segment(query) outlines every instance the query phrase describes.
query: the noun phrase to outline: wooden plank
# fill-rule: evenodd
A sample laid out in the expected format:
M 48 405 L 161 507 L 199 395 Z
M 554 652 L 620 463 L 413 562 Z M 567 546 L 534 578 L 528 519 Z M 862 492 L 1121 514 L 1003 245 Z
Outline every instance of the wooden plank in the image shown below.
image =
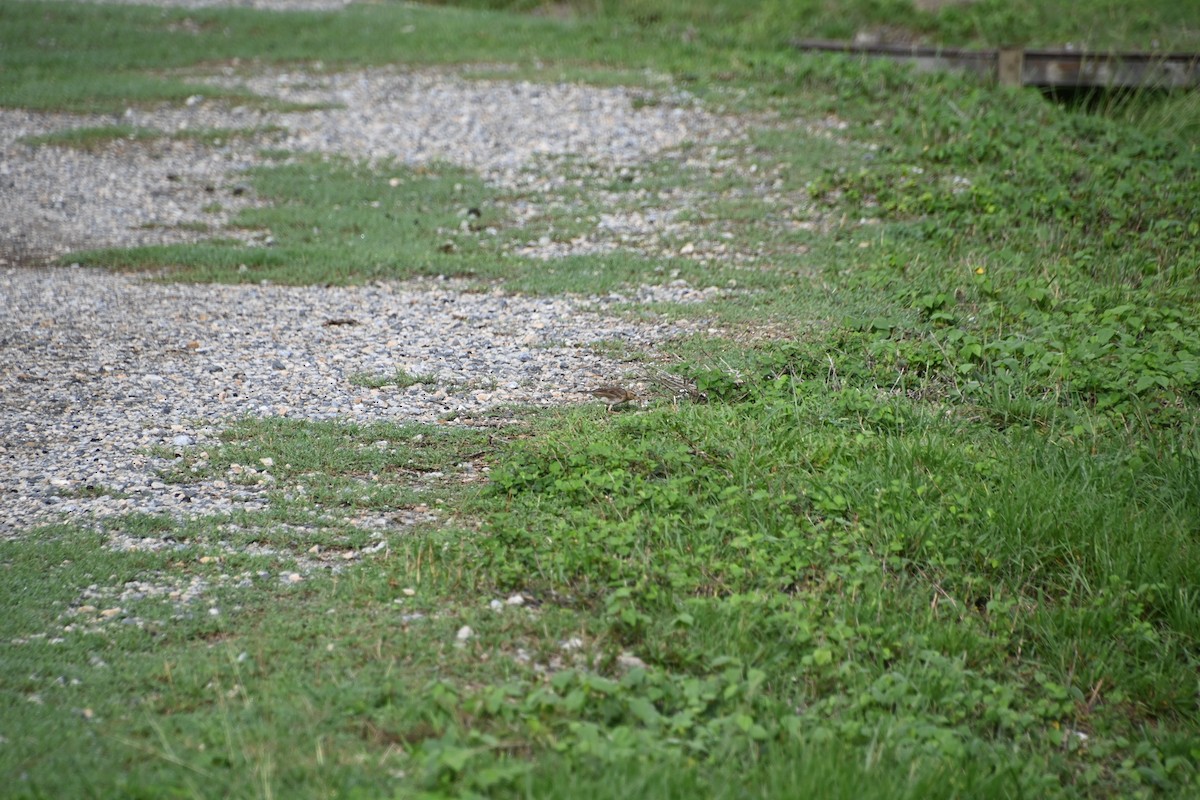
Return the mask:
M 1024 72 L 1025 52 L 1020 49 L 1010 48 L 997 51 L 997 59 L 996 70 L 998 82 L 1004 86 L 1020 86 L 1025 85 L 1024 78 Z
M 1091 53 L 1062 50 L 1031 49 L 976 50 L 918 45 L 871 44 L 824 40 L 801 40 L 793 43 L 797 49 L 809 52 L 834 52 L 884 58 L 913 65 L 919 71 L 956 69 L 1007 85 L 1033 86 L 1047 88 L 1144 88 L 1189 89 L 1200 88 L 1200 54 L 1190 53 L 1149 54 L 1145 53 Z
M 1042 50 L 1025 51 L 1022 78 L 1023 85 L 1046 87 L 1145 88 L 1179 89 L 1200 87 L 1200 54 L 1169 54 L 1159 55 L 1136 53 L 1092 54 Z

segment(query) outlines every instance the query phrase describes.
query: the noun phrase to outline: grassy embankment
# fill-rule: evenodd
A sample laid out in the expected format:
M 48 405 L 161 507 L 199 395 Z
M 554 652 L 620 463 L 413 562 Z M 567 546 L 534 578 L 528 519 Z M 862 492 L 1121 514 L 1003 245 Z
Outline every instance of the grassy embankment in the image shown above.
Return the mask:
M 180 68 L 242 59 L 242 64 L 320 60 L 330 69 L 368 64 L 515 63 L 525 76 L 646 84 L 668 73 L 711 105 L 755 115 L 748 144 L 726 147 L 719 171 L 667 159 L 621 176 L 570 164 L 579 183 L 521 229 L 505 217 L 507 197 L 457 169 L 376 173 L 359 164 L 281 160 L 252 177 L 271 207 L 244 212 L 236 224 L 272 230 L 276 247 L 247 249 L 231 242 L 84 255 L 84 263 L 175 268 L 181 280 L 345 281 L 451 273 L 526 291 L 596 291 L 673 277 L 738 288 L 701 308 L 631 308 L 630 313 L 709 314 L 727 334 L 674 343 L 671 369 L 695 383 L 693 399 L 612 415 L 594 407 L 522 414 L 525 424 L 499 440 L 457 429 L 246 421 L 230 427 L 219 450 L 183 456 L 168 475 L 179 481 L 273 458 L 276 490 L 269 510 L 185 523 L 142 515 L 104 523 L 112 531 L 171 534 L 189 547 L 169 554 L 113 554 L 87 525 L 53 527 L 0 547 L 4 706 L 0 766 L 15 796 L 297 796 L 826 797 L 1193 796 L 1197 795 L 1200 484 L 1197 205 L 1200 177 L 1194 97 L 1106 100 L 1101 114 L 947 76 L 916 78 L 890 65 L 798 56 L 785 45 L 791 34 L 838 36 L 878 23 L 958 42 L 1087 40 L 1106 46 L 1193 45 L 1200 20 L 1178 3 L 1100 4 L 1086 20 L 991 2 L 915 17 L 900 3 L 738 4 L 742 16 L 653 2 L 592 5 L 570 20 L 380 4 L 324 15 L 0 3 L 0 104 L 85 111 L 222 94 L 181 77 Z M 548 273 L 504 252 L 507 245 L 544 235 L 569 239 L 603 211 L 665 206 L 686 193 L 693 235 L 631 252 L 570 258 Z M 287 569 L 313 545 L 354 553 L 370 540 L 347 516 L 441 501 L 444 523 L 402 536 L 340 575 L 285 586 L 253 576 Z M 80 611 L 81 590 L 140 580 L 211 581 L 207 604 L 181 620 L 173 603 L 153 596 Z M 486 208 L 495 238 L 457 230 L 463 197 Z M 280 556 L 233 555 L 225 541 L 270 543 Z M 486 486 L 458 479 L 466 458 L 492 467 Z M 801 124 L 829 114 L 846 123 L 833 137 Z M 58 144 L 103 147 L 104 129 Z M 530 602 L 493 611 L 488 601 L 521 593 Z

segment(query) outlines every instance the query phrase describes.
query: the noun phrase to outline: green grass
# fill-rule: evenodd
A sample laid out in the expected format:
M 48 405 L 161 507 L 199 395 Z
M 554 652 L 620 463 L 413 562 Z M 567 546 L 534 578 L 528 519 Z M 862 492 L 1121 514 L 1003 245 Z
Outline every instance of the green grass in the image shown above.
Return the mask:
M 799 81 L 826 82 L 840 74 L 827 68 L 841 60 L 797 54 L 790 43 L 797 37 L 844 37 L 865 26 L 914 27 L 916 33 L 947 43 L 1007 44 L 1061 44 L 1066 41 L 1095 48 L 1196 49 L 1199 26 L 1195 9 L 1169 0 L 1141 0 L 1130 14 L 1128 1 L 1106 0 L 1081 17 L 1066 0 L 1025 0 L 1019 8 L 1004 0 L 989 0 L 934 14 L 915 14 L 906 3 L 871 0 L 781 3 L 771 0 L 700 4 L 663 0 L 606 3 L 600 14 L 581 14 L 566 22 L 538 16 L 402 5 L 356 5 L 337 13 L 281 14 L 240 9 L 147 11 L 137 8 L 5 1 L 0 7 L 0 67 L 7 78 L 0 87 L 0 105 L 118 114 L 132 104 L 179 103 L 193 96 L 243 103 L 265 103 L 253 95 L 191 83 L 176 74 L 180 68 L 234 62 L 240 65 L 321 61 L 327 67 L 400 63 L 417 65 L 511 63 L 529 75 L 643 83 L 659 83 L 646 70 L 675 76 L 701 94 L 730 100 L 729 90 L 758 85 L 757 102 L 778 102 Z
M 164 452 L 168 481 L 220 480 L 265 491 L 266 507 L 185 521 L 145 513 L 43 529 L 0 545 L 1 626 L 0 768 L 12 796 L 579 797 L 1195 797 L 1199 791 L 1200 547 L 1200 344 L 1193 207 L 1200 190 L 1195 98 L 1139 95 L 1070 106 L 949 76 L 916 77 L 892 65 L 796 56 L 786 39 L 890 25 L 964 44 L 1087 42 L 1096 47 L 1190 46 L 1200 21 L 1183 3 L 1098 3 L 1082 18 L 1059 3 L 982 3 L 915 17 L 902 2 L 701 3 L 588 3 L 573 20 L 409 6 L 359 6 L 331 16 L 0 3 L 0 103 L 82 110 L 179 99 L 198 90 L 173 74 L 194 64 L 323 61 L 329 65 L 509 62 L 525 77 L 661 84 L 642 69 L 670 73 L 711 104 L 774 115 L 747 121 L 747 143 L 720 147 L 717 169 L 687 163 L 687 150 L 612 175 L 567 161 L 554 167 L 583 182 L 547 198 L 544 216 L 518 228 L 504 211 L 513 198 L 448 165 L 415 170 L 278 156 L 247 178 L 270 206 L 242 211 L 234 225 L 271 232 L 273 247 L 247 248 L 233 241 L 73 255 L 88 264 L 172 269 L 176 279 L 326 284 L 445 273 L 528 292 L 608 292 L 681 278 L 740 290 L 702 304 L 627 305 L 627 312 L 710 319 L 722 330 L 666 346 L 685 395 L 614 415 L 597 406 L 496 412 L 519 423 L 487 429 L 252 420 L 231 424 L 216 447 Z M 695 244 L 727 248 L 707 265 L 678 254 L 683 241 L 545 263 L 512 257 L 512 244 L 593 231 L 599 213 L 669 208 L 683 195 Z M 207 587 L 195 603 L 121 594 L 135 582 L 177 588 L 196 581 Z M 109 532 L 169 544 L 164 550 L 115 552 L 103 545 Z M 357 376 L 360 385 L 404 387 L 424 375 Z M 831 131 L 790 124 L 830 115 L 845 123 Z M 129 137 L 120 127 L 83 138 Z
M 567 0 L 558 6 L 572 11 L 575 19 L 594 20 L 628 31 L 651 30 L 666 40 L 683 40 L 697 47 L 709 44 L 725 47 L 771 47 L 796 38 L 851 39 L 862 30 L 948 44 L 998 46 L 1017 44 L 1036 46 L 1061 46 L 1069 42 L 1081 49 L 1123 48 L 1162 52 L 1195 49 L 1200 33 L 1195 26 L 1195 9 L 1169 0 L 1099 0 L 1088 4 L 1086 15 L 1079 14 L 1079 5 L 1071 0 L 982 0 L 942 3 L 940 10 L 914 11 L 916 4 L 900 0 L 800 0 L 784 3 L 773 0 L 744 0 L 697 3 L 686 0 Z M 488 9 L 506 9 L 529 12 L 543 5 L 537 0 L 431 0 L 436 4 Z
M 35 147 L 54 146 L 92 152 L 99 152 L 117 141 L 143 144 L 163 139 L 194 141 L 209 147 L 218 147 L 234 139 L 276 134 L 283 130 L 274 126 L 267 126 L 250 129 L 212 129 L 179 131 L 168 134 L 153 130 L 125 125 L 87 126 L 22 138 L 22 143 Z
M 95 152 L 117 141 L 144 142 L 158 138 L 157 132 L 125 125 L 114 125 L 76 128 L 22 138 L 23 143 L 34 147 L 51 146 L 63 147 L 91 152 Z
M 1105 771 L 1090 758 L 1115 744 L 1132 708 L 1155 709 L 1157 720 L 1194 715 L 1194 685 L 1178 686 L 1174 677 L 1193 670 L 1198 607 L 1185 578 L 1200 556 L 1194 539 L 1196 442 L 1178 456 L 1142 451 L 1123 436 L 1086 438 L 1021 429 L 998 432 L 982 423 L 940 421 L 918 402 L 877 399 L 814 381 L 776 381 L 752 406 L 717 404 L 624 417 L 599 434 L 577 421 L 574 438 L 545 439 L 492 475 L 491 492 L 506 501 L 484 540 L 467 543 L 469 553 L 482 552 L 504 583 L 539 596 L 565 594 L 605 620 L 608 648 L 628 648 L 684 685 L 708 676 L 726 659 L 732 701 L 707 707 L 715 717 L 749 715 L 763 741 L 793 733 L 845 741 L 878 741 L 905 751 L 957 757 L 970 753 L 1005 771 L 1024 761 L 1042 779 L 1090 792 L 1088 775 Z M 648 724 L 631 708 L 621 720 L 646 736 L 642 748 L 665 747 L 658 717 Z M 708 748 L 718 732 L 700 722 L 688 728 L 683 747 Z M 1197 743 L 1182 727 L 1160 744 L 1178 755 Z M 1090 735 L 1086 751 L 1064 737 L 1073 729 Z M 669 716 L 672 690 L 659 686 Z
M 166 74 L 178 68 L 226 63 L 237 59 L 245 64 L 323 61 L 328 67 L 403 62 L 418 64 L 482 63 L 515 60 L 528 64 L 548 57 L 578 64 L 582 69 L 605 59 L 604 50 L 627 51 L 626 44 L 606 41 L 601 30 L 503 14 L 480 14 L 405 5 L 353 6 L 343 12 L 281 14 L 240 10 L 153 11 L 119 6 L 25 3 L 8 0 L 0 6 L 0 67 L 7 77 L 0 89 L 0 105 L 116 114 L 130 105 L 182 101 L 192 96 L 243 103 L 262 101 L 249 94 L 215 89 Z M 577 54 L 594 47 L 597 54 L 580 62 Z
M 492 194 L 477 178 L 450 166 L 414 174 L 406 168 L 377 172 L 365 166 L 310 158 L 287 165 L 257 168 L 247 176 L 260 196 L 273 204 L 240 212 L 233 225 L 248 230 L 269 230 L 275 241 L 271 247 L 247 247 L 231 240 L 204 243 L 97 251 L 80 255 L 81 263 L 129 269 L 175 267 L 174 277 L 196 281 L 271 281 L 290 284 L 341 283 L 420 275 L 495 276 L 502 265 L 493 264 L 495 249 L 484 236 L 459 232 L 460 214 L 475 203 L 485 204 Z
M 370 388 L 379 388 L 387 386 L 394 386 L 400 390 L 417 384 L 431 386 L 438 384 L 437 376 L 425 374 L 413 374 L 398 368 L 392 375 L 358 375 L 351 378 L 353 384 Z
M 512 226 L 505 218 L 505 197 L 463 169 L 445 165 L 411 168 L 394 165 L 375 169 L 366 165 L 314 158 L 298 158 L 291 164 L 257 168 L 245 176 L 257 195 L 271 204 L 241 211 L 232 222 L 233 230 L 268 231 L 274 241 L 270 247 L 247 246 L 234 239 L 220 236 L 200 243 L 80 251 L 71 255 L 72 263 L 130 270 L 167 270 L 172 279 L 200 282 L 256 282 L 264 280 L 282 284 L 341 284 L 425 276 L 467 277 L 484 284 L 503 280 L 511 290 L 544 294 L 571 292 L 596 295 L 644 283 L 663 283 L 681 276 L 698 281 L 726 280 L 723 270 L 705 269 L 691 260 L 677 259 L 665 262 L 631 251 L 576 256 L 549 263 L 512 254 L 512 246 L 543 234 L 543 230 Z M 557 216 L 549 226 L 557 242 L 569 237 Z M 744 285 L 762 284 L 760 273 L 737 273 Z M 482 214 L 465 228 L 461 225 L 472 207 Z
M 351 476 L 403 487 L 424 469 L 449 470 L 484 438 L 450 429 L 250 421 L 230 431 L 199 472 L 270 460 L 278 496 L 269 514 L 185 524 L 143 515 L 112 520 L 107 527 L 140 536 L 171 536 L 186 549 L 118 555 L 98 547 L 99 536 L 60 527 L 3 547 L 4 596 L 12 598 L 4 676 L 11 731 L 2 769 L 28 776 L 17 796 L 52 796 L 84 790 L 142 796 L 174 790 L 197 796 L 293 791 L 309 796 L 357 791 L 371 797 L 398 785 L 450 795 L 607 797 L 620 788 L 644 796 L 705 786 L 716 796 L 791 796 L 794 780 L 827 796 L 1128 796 L 1156 786 L 1178 792 L 1195 779 L 1194 675 L 1199 607 L 1189 582 L 1200 560 L 1192 522 L 1200 515 L 1200 449 L 1193 432 L 1184 451 L 1113 432 L 1089 436 L 944 418 L 919 401 L 878 399 L 816 379 L 743 383 L 746 399 L 660 407 L 638 414 L 608 415 L 588 409 L 549 415 L 485 448 L 493 472 L 482 490 L 428 492 L 477 523 L 390 534 L 387 547 L 342 573 L 283 586 L 281 579 L 314 544 L 333 552 L 367 545 L 367 536 L 319 519 L 379 508 L 368 493 L 298 504 L 291 499 Z M 206 575 L 214 588 L 183 613 L 160 599 L 79 605 L 83 588 Z M 229 540 L 272 544 L 279 552 L 250 559 L 223 550 Z M 526 604 L 488 606 L 517 592 Z

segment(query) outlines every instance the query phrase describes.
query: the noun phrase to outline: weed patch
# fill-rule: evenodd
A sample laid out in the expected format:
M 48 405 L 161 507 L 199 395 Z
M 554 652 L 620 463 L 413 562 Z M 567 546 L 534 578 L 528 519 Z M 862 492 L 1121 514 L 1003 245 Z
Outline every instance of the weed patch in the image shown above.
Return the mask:
M 267 136 L 279 133 L 281 129 L 271 126 L 265 126 L 249 129 L 213 129 L 180 131 L 168 134 L 154 130 L 124 125 L 87 126 L 22 138 L 21 142 L 34 147 L 53 146 L 81 150 L 87 152 L 97 152 L 117 142 L 146 143 L 166 138 L 178 141 L 195 141 L 210 147 L 218 147 L 233 139 Z
M 407 388 L 414 385 L 436 385 L 438 381 L 435 376 L 422 374 L 411 374 L 403 370 L 397 370 L 394 374 L 377 376 L 365 375 L 351 376 L 352 384 L 372 388 L 380 388 L 386 386 L 394 386 L 399 389 Z
M 1156 708 L 1189 720 L 1191 690 L 1178 691 L 1169 676 L 1192 670 L 1191 644 L 1197 633 L 1194 601 L 1171 591 L 1192 567 L 1167 563 L 1200 558 L 1189 537 L 1195 494 L 1171 477 L 1195 468 L 1194 453 L 1163 461 L 1160 480 L 1147 452 L 1130 460 L 1128 439 L 1114 434 L 1088 440 L 942 420 L 908 399 L 881 403 L 859 391 L 784 377 L 735 404 L 719 403 L 626 416 L 585 441 L 561 438 L 522 447 L 495 472 L 488 492 L 504 502 L 485 539 L 471 544 L 503 587 L 586 610 L 601 623 L 595 641 L 636 653 L 661 686 L 624 699 L 652 698 L 651 707 L 616 714 L 642 751 L 679 744 L 685 751 L 715 754 L 734 732 L 751 741 L 786 741 L 796 735 L 849 742 L 875 740 L 902 751 L 956 759 L 973 753 L 999 769 L 1016 768 L 1001 752 L 1014 745 L 1035 762 L 1040 785 L 1096 779 L 1111 768 L 1091 759 L 1126 740 L 1127 708 Z M 690 711 L 672 706 L 671 691 L 711 700 Z M 1086 485 L 1066 476 L 1084 458 L 1097 467 Z M 559 676 L 565 694 L 594 692 Z M 1070 755 L 1047 757 L 1058 746 Z

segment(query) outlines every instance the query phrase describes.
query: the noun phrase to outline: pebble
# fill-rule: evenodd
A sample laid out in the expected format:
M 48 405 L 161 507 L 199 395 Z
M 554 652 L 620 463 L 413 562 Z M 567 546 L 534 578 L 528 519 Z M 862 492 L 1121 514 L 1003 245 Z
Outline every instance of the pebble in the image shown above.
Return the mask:
M 88 269 L 44 268 L 0 270 L 0 464 L 0 536 L 10 536 L 63 515 L 100 517 L 134 512 L 169 513 L 181 518 L 259 507 L 272 483 L 270 456 L 262 455 L 254 466 L 238 464 L 227 475 L 180 486 L 164 483 L 157 474 L 174 459 L 148 453 L 157 446 L 174 453 L 215 446 L 223 426 L 240 417 L 437 423 L 453 416 L 463 423 L 499 404 L 518 403 L 544 406 L 591 401 L 586 390 L 620 378 L 626 367 L 591 350 L 589 344 L 616 339 L 641 349 L 698 330 L 701 322 L 633 322 L 605 316 L 602 305 L 585 299 L 462 292 L 455 282 L 389 283 L 350 288 L 174 285 Z M 436 377 L 437 386 L 367 388 L 356 383 L 363 376 L 392 376 L 399 370 Z M 237 366 L 236 372 L 212 373 L 207 369 L 214 358 Z M 355 314 L 358 326 L 324 326 L 324 321 Z M 284 349 L 290 354 L 288 370 L 275 369 L 273 356 Z M 480 327 L 456 325 L 459 312 L 482 319 Z
M 262 161 L 245 142 L 214 149 L 193 140 L 156 139 L 148 143 L 115 142 L 97 152 L 24 144 L 23 138 L 81 127 L 95 127 L 130 123 L 107 116 L 57 114 L 6 108 L 0 110 L 0 243 L 0 266 L 46 262 L 78 249 L 111 246 L 133 246 L 195 241 L 225 227 L 239 211 L 260 204 L 253 192 L 235 195 L 220 188 L 243 171 Z M 221 235 L 238 236 L 236 229 L 227 229 Z
M 234 485 L 220 478 L 169 488 L 156 475 L 169 462 L 148 452 L 164 445 L 176 453 L 213 444 L 227 421 L 243 416 L 435 422 L 509 403 L 548 405 L 586 400 L 586 389 L 621 378 L 624 367 L 587 349 L 592 342 L 617 339 L 641 349 L 703 328 L 700 322 L 635 324 L 604 315 L 605 306 L 631 302 L 689 302 L 708 299 L 721 290 L 698 290 L 682 282 L 593 298 L 533 298 L 497 293 L 465 293 L 451 280 L 354 288 L 172 285 L 79 268 L 26 269 L 14 266 L 84 248 L 192 240 L 203 235 L 179 223 L 200 221 L 219 228 L 237 211 L 258 202 L 237 176 L 258 162 L 259 142 L 237 138 L 217 148 L 184 139 L 134 145 L 118 142 L 97 152 L 24 145 L 23 137 L 74 127 L 112 123 L 110 118 L 0 109 L 0 159 L 6 191 L 0 192 L 0 297 L 0 536 L 12 536 L 44 521 L 139 512 L 190 516 L 260 508 L 273 476 L 241 470 Z M 213 83 L 247 88 L 281 100 L 325 104 L 319 111 L 280 113 L 194 100 L 176 107 L 128 110 L 122 123 L 164 131 L 278 125 L 286 131 L 284 147 L 372 159 L 399 159 L 410 165 L 445 159 L 478 170 L 492 183 L 534 190 L 559 184 L 552 159 L 564 156 L 628 173 L 634 164 L 684 142 L 735 137 L 737 122 L 706 113 L 681 93 L 668 102 L 635 107 L 636 90 L 464 79 L 450 72 L 380 68 L 335 74 L 296 70 L 206 76 Z M 396 373 L 435 374 L 438 385 L 368 389 L 354 378 Z M 672 215 L 649 212 L 604 218 L 602 228 L 627 232 L 646 220 L 655 226 Z M 359 325 L 325 326 L 330 319 L 355 319 Z M 214 204 L 212 186 L 232 187 Z
M 187 76 L 226 89 L 252 92 L 284 102 L 318 105 L 315 110 L 281 112 L 211 101 L 126 110 L 119 118 L 0 109 L 0 240 L 6 242 L 0 265 L 44 261 L 78 249 L 195 241 L 216 232 L 268 247 L 269 233 L 226 227 L 238 212 L 263 203 L 242 177 L 246 170 L 262 164 L 262 148 L 343 156 L 375 162 L 381 170 L 396 162 L 412 167 L 442 161 L 477 170 L 487 182 L 535 198 L 565 186 L 556 166 L 565 158 L 607 176 L 688 143 L 711 143 L 744 139 L 744 121 L 707 112 L 686 91 L 659 92 L 654 103 L 638 105 L 646 91 L 628 88 L 467 79 L 448 69 L 419 70 L 385 67 L 331 74 L 316 68 L 245 72 L 233 66 Z M 567 247 L 549 239 L 518 248 L 519 254 L 552 259 L 578 252 L 605 252 L 632 239 L 677 235 L 680 225 L 668 211 L 601 216 L 596 232 Z M 220 128 L 251 132 L 214 145 L 187 138 L 163 138 L 142 142 L 116 141 L 94 152 L 24 144 L 24 138 L 79 127 L 110 126 L 114 123 L 166 134 Z M 512 211 L 517 221 L 545 213 L 541 201 L 520 201 Z M 674 206 L 686 206 L 686 198 L 675 198 Z
M 517 223 L 542 216 L 555 193 L 607 175 L 636 184 L 639 165 L 689 143 L 714 155 L 716 144 L 744 139 L 744 121 L 707 112 L 688 94 L 665 85 L 647 104 L 644 89 L 468 79 L 454 70 L 383 67 L 334 73 L 314 65 L 248 72 L 230 66 L 193 71 L 180 79 L 251 92 L 313 110 L 280 111 L 191 97 L 178 105 L 132 108 L 115 117 L 0 109 L 0 420 L 0 538 L 21 538 L 37 525 L 65 519 L 82 525 L 129 513 L 167 514 L 177 519 L 264 509 L 274 482 L 272 457 L 263 455 L 220 477 L 168 485 L 159 474 L 184 454 L 204 460 L 229 422 L 243 417 L 465 424 L 498 405 L 591 402 L 587 389 L 625 378 L 627 366 L 599 354 L 591 345 L 614 340 L 648 351 L 675 337 L 707 330 L 707 321 L 630 321 L 605 312 L 609 306 L 637 302 L 703 302 L 730 290 L 686 284 L 635 287 L 601 297 L 528 297 L 499 290 L 481 293 L 449 279 L 380 283 L 353 288 L 177 285 L 103 271 L 44 265 L 80 249 L 197 241 L 214 233 L 269 247 L 270 233 L 226 227 L 240 211 L 263 204 L 245 177 L 267 147 L 413 167 L 442 161 L 469 168 L 516 199 L 506 211 Z M 316 550 L 296 559 L 298 571 L 195 577 L 158 575 L 116 586 L 92 585 L 62 617 L 66 631 L 116 621 L 141 626 L 119 603 L 161 597 L 187 607 L 217 584 L 247 586 L 257 579 L 299 584 L 308 569 L 337 566 L 386 548 L 388 530 L 437 519 L 436 511 L 420 507 L 342 518 L 378 538 L 357 550 Z M 593 230 L 565 243 L 544 236 L 515 248 L 517 253 L 544 260 L 623 248 L 674 257 L 686 225 L 676 217 L 690 197 L 682 190 L 663 209 L 648 195 L 642 210 L 599 215 Z M 25 138 L 72 128 L 115 124 L 170 133 L 218 128 L 278 131 L 228 139 L 217 145 L 183 137 L 111 143 L 94 151 L 28 145 Z M 341 9 L 347 0 L 128 0 L 175 7 L 242 6 L 280 10 Z M 185 550 L 170 536 L 147 537 L 109 530 L 109 546 L 125 550 Z M 436 378 L 433 386 L 366 388 L 361 378 L 394 375 L 399 370 Z M 721 255 L 723 245 L 688 236 L 688 257 Z M 592 202 L 617 206 L 631 197 L 600 192 Z M 222 545 L 219 552 L 271 553 L 266 547 Z M 223 555 L 205 555 L 199 562 L 221 570 Z M 527 600 L 516 594 L 498 605 L 520 606 Z M 466 625 L 455 636 L 463 643 L 474 634 Z
M 686 143 L 726 141 L 742 138 L 742 121 L 706 112 L 690 94 L 677 90 L 658 93 L 655 103 L 638 106 L 647 94 L 642 90 L 620 87 L 595 87 L 569 83 L 465 79 L 448 70 L 416 70 L 381 67 L 365 70 L 323 73 L 308 69 L 262 70 L 249 75 L 230 68 L 208 78 L 212 85 L 275 98 L 283 102 L 324 106 L 316 110 L 272 114 L 258 124 L 274 124 L 287 130 L 276 146 L 291 150 L 338 154 L 378 161 L 398 161 L 412 165 L 443 161 L 477 170 L 489 183 L 512 188 L 538 184 L 542 189 L 553 188 L 562 180 L 543 168 L 566 156 L 593 166 L 606 165 L 614 172 Z

